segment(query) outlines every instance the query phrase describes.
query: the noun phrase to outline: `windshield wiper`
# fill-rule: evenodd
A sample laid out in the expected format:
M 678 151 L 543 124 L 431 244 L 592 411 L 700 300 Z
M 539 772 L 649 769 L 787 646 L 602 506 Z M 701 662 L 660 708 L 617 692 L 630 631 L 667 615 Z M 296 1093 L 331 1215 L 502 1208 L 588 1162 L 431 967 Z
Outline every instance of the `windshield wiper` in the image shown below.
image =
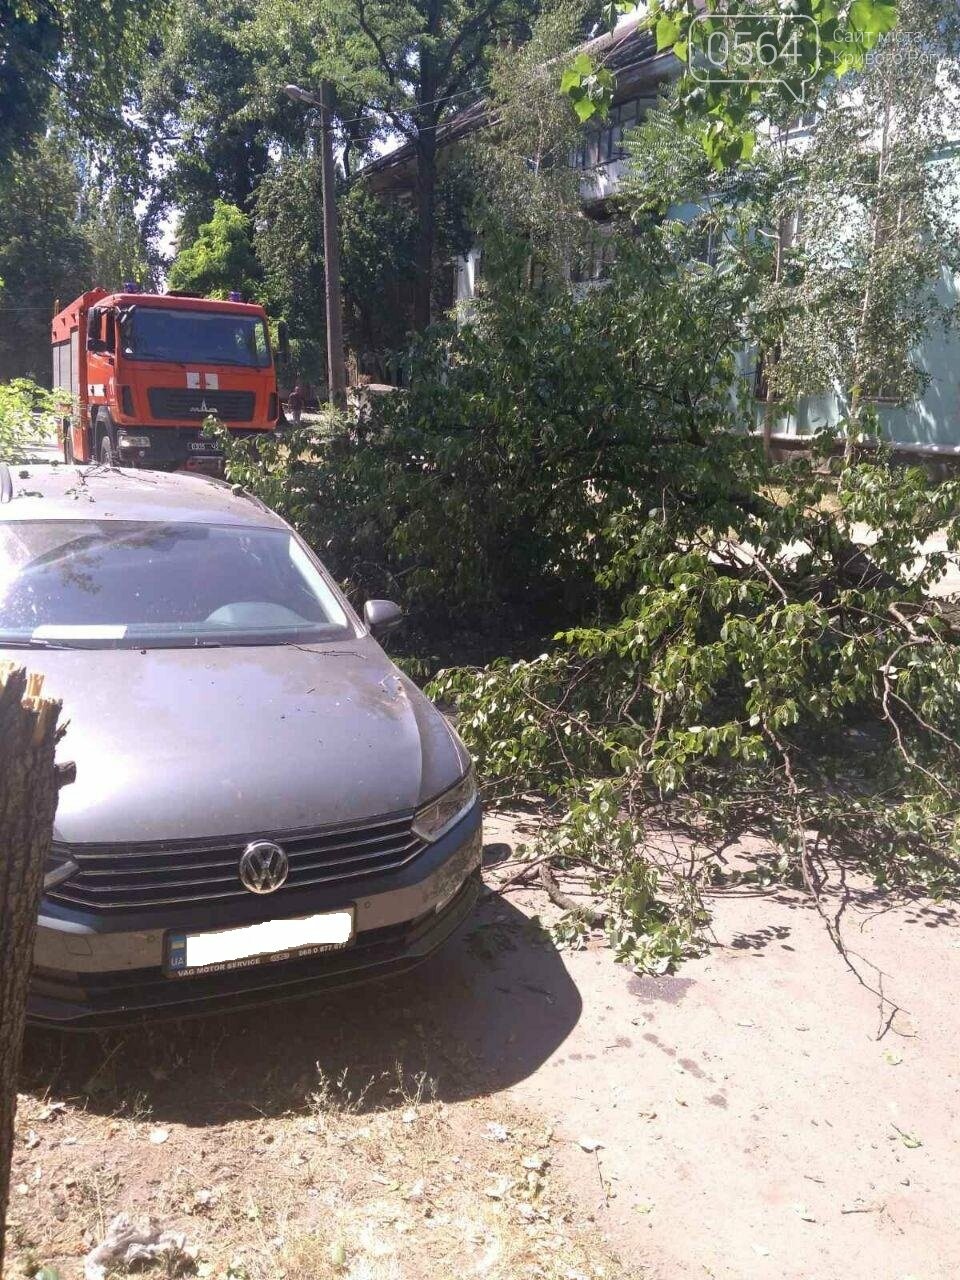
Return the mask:
M 218 648 L 224 646 L 220 640 L 187 636 L 153 635 L 138 635 L 128 632 L 121 647 L 128 649 L 136 649 L 148 651 L 177 649 Z
M 69 649 L 79 647 L 59 641 L 55 641 L 39 638 L 29 638 L 7 639 L 0 636 L 0 649 Z

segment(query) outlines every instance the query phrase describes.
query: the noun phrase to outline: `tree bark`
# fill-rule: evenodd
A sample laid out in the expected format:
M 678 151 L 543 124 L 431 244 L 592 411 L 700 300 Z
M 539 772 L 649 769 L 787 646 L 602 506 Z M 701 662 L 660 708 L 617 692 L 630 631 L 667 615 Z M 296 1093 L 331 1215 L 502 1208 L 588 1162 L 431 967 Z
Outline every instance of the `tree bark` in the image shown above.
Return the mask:
M 31 966 L 45 863 L 49 853 L 58 792 L 58 777 L 54 761 L 60 703 L 41 697 L 42 677 L 26 675 L 24 669 L 0 663 L 0 1276 L 3 1272 L 3 1258 L 18 1079 L 24 1029 L 26 997 Z
M 333 94 L 331 82 L 324 80 L 321 86 L 321 144 L 324 241 L 324 266 L 328 367 L 328 391 L 330 402 L 336 410 L 343 411 L 347 408 L 346 379 L 342 324 L 342 307 L 339 238 L 331 115 Z
M 414 329 L 419 332 L 428 327 L 431 321 L 431 305 L 436 209 L 436 126 L 421 128 L 417 141 L 417 208 L 418 224 L 416 245 L 415 280 L 413 319 Z
M 774 346 L 762 356 L 765 362 L 766 390 L 764 402 L 762 436 L 764 457 L 769 461 L 772 453 L 772 440 L 777 408 L 777 398 L 773 386 L 777 359 L 777 347 Z M 780 285 L 783 271 L 784 236 L 786 228 L 785 221 L 786 215 L 781 212 L 778 218 L 774 268 L 774 285 Z
M 844 449 L 844 464 L 850 466 L 856 459 L 856 449 L 862 412 L 864 366 L 865 358 L 863 353 L 872 320 L 874 272 L 873 267 L 883 239 L 884 213 L 884 187 L 887 177 L 892 116 L 892 103 L 887 95 L 881 132 L 876 189 L 876 204 L 872 221 L 869 264 L 857 332 L 855 336 L 853 388 L 850 399 L 847 431 Z
M 419 333 L 431 323 L 434 244 L 435 239 L 437 162 L 437 127 L 442 105 L 436 101 L 438 93 L 438 71 L 433 43 L 439 29 L 441 6 L 440 0 L 428 0 L 425 11 L 425 40 L 421 41 L 419 49 L 419 73 L 417 89 L 417 170 L 416 193 L 418 225 L 415 260 L 415 281 L 413 305 L 413 329 Z

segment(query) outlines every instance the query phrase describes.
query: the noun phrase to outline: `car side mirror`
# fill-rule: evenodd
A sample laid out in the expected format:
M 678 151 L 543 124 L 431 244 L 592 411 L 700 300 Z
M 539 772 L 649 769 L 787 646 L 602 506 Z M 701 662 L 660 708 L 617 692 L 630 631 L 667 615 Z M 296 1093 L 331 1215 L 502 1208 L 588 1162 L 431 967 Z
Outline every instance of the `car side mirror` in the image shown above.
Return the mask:
M 396 628 L 403 619 L 403 611 L 397 604 L 389 600 L 373 599 L 366 602 L 364 606 L 364 621 L 371 632 L 377 639 Z

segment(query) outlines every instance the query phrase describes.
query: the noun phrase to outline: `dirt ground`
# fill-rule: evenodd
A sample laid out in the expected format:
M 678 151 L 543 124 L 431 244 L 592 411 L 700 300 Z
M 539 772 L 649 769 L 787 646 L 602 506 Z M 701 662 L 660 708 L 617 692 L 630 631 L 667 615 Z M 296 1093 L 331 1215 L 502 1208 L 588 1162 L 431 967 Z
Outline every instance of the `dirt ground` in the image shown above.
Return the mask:
M 54 1261 L 65 1278 L 82 1275 L 82 1257 L 117 1211 L 153 1216 L 197 1244 L 200 1276 L 438 1280 L 460 1276 L 693 1280 L 954 1280 L 960 1273 L 958 1112 L 960 916 L 953 906 L 883 896 L 836 870 L 821 907 L 846 944 L 841 956 L 819 911 L 801 894 L 781 889 L 729 892 L 711 898 L 716 944 L 674 976 L 643 979 L 616 965 L 600 946 L 560 955 L 536 917 L 550 918 L 541 895 L 528 891 L 487 899 L 471 923 L 443 953 L 401 981 L 254 1013 L 99 1038 L 30 1033 L 24 1068 L 11 1216 L 12 1273 Z M 517 829 L 509 818 L 492 818 L 487 827 L 490 884 Z
M 563 957 L 581 1005 L 576 1025 L 543 1065 L 512 1088 L 512 1096 L 558 1116 L 560 1137 L 590 1133 L 612 1191 L 596 1205 L 597 1223 L 625 1257 L 641 1262 L 644 1275 L 670 1280 L 839 1280 L 955 1280 L 960 1274 L 960 1226 L 951 1207 L 960 1201 L 960 1044 L 960 913 L 954 905 L 879 893 L 856 876 L 834 866 L 819 910 L 804 893 L 781 889 L 726 891 L 710 898 L 716 944 L 673 976 L 640 978 L 612 964 L 607 952 L 591 949 Z M 562 1166 L 582 1195 L 596 1188 L 596 1171 L 575 1144 L 567 1143 Z M 498 838 L 510 841 L 514 824 L 504 823 Z

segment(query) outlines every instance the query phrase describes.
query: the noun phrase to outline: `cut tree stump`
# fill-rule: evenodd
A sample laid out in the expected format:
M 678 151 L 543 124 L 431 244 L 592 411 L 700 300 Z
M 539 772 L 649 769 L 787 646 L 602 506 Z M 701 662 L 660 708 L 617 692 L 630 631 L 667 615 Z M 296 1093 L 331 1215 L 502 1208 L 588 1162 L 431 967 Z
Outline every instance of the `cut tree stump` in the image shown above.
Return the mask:
M 53 754 L 60 734 L 58 727 L 60 703 L 42 697 L 42 676 L 28 675 L 23 668 L 4 663 L 0 665 L 0 1273 L 2 1277 L 18 1078 L 24 1030 L 26 1001 L 46 859 L 49 855 L 59 782 Z

